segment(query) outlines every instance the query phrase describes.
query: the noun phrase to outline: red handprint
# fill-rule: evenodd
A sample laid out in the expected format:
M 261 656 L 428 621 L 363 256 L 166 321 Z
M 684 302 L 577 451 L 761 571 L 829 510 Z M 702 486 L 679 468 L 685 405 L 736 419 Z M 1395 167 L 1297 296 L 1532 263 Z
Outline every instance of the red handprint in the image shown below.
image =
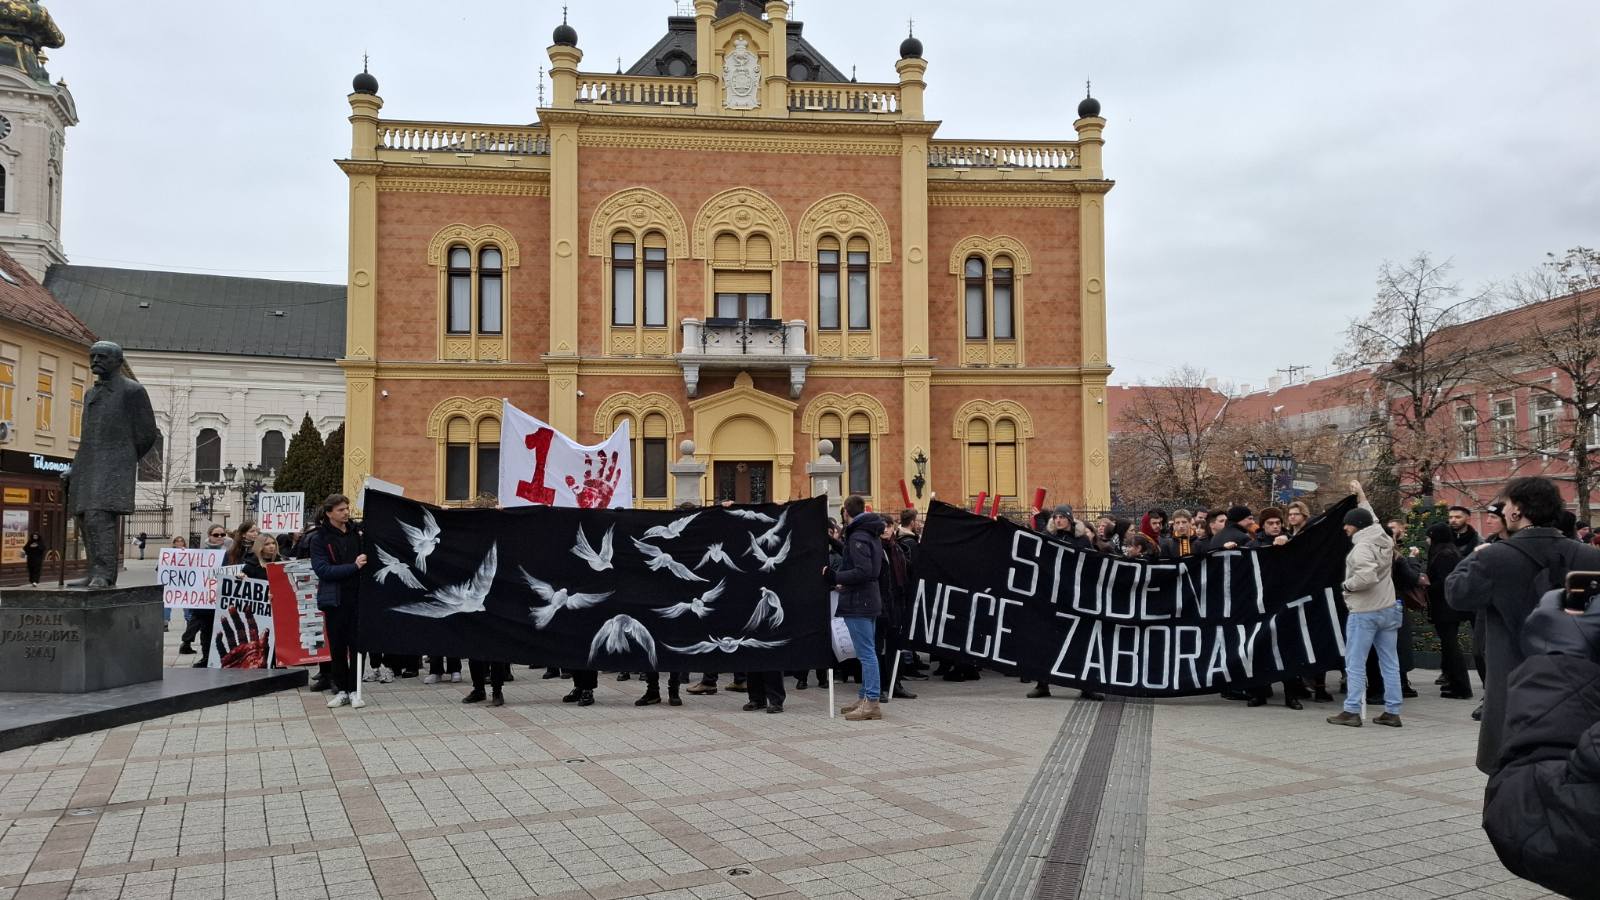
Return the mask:
M 270 630 L 259 631 L 254 615 L 242 616 L 238 606 L 228 607 L 218 624 L 215 642 L 215 648 L 222 668 L 268 668 L 271 662 L 269 658 Z
M 609 455 L 602 451 L 597 454 L 584 454 L 585 472 L 581 486 L 571 475 L 565 478 L 567 486 L 574 494 L 578 508 L 608 508 L 622 475 L 617 452 L 613 451 Z

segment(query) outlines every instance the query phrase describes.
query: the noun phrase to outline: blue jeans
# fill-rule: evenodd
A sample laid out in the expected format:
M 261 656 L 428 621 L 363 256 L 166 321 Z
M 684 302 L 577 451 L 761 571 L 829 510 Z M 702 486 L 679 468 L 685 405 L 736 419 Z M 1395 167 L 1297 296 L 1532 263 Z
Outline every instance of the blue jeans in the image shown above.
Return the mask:
M 1386 712 L 1397 715 L 1401 712 L 1402 698 L 1397 641 L 1400 628 L 1403 622 L 1403 610 L 1397 605 L 1381 611 L 1349 614 L 1346 628 L 1346 667 L 1347 695 L 1343 706 L 1346 712 L 1358 715 L 1366 692 L 1366 662 L 1370 649 L 1376 649 L 1384 685 L 1384 704 Z
M 880 675 L 875 640 L 875 619 L 866 617 L 842 616 L 844 622 L 851 638 L 853 649 L 861 665 L 862 683 L 858 697 L 873 701 L 879 700 L 881 691 Z

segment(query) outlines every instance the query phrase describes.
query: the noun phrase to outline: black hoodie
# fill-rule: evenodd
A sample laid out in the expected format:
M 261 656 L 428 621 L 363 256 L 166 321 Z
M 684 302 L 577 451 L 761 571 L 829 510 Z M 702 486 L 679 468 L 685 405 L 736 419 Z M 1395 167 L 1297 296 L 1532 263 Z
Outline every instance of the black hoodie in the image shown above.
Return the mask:
M 837 616 L 876 618 L 882 613 L 882 600 L 878 582 L 884 562 L 884 552 L 881 536 L 886 523 L 878 514 L 868 512 L 852 519 L 845 530 L 843 562 L 834 578 L 840 589 Z

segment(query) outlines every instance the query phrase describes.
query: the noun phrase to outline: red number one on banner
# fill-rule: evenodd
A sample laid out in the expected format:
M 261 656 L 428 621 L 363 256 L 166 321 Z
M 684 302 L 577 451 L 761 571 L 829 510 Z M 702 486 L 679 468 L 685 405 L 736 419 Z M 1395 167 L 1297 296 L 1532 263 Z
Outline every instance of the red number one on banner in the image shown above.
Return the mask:
M 517 496 L 534 504 L 553 505 L 556 497 L 554 489 L 545 485 L 546 462 L 555 432 L 549 428 L 541 428 L 526 438 L 526 447 L 535 453 L 535 462 L 531 481 L 518 481 L 516 489 Z

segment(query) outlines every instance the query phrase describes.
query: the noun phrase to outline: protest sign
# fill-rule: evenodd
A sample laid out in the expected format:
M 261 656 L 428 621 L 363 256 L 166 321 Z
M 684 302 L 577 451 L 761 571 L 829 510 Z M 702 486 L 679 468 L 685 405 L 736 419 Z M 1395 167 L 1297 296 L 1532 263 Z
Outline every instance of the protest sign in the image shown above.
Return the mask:
M 590 446 L 579 444 L 540 420 L 504 401 L 501 422 L 498 503 L 506 508 L 534 505 L 612 509 L 633 506 L 632 466 L 630 432 L 626 422 L 601 444 Z
M 284 638 L 281 643 L 275 643 L 275 653 L 280 666 L 294 666 L 316 664 L 330 661 L 331 656 L 327 643 L 323 614 L 316 606 L 318 581 L 308 560 L 295 560 L 267 566 L 271 588 L 273 631 Z
M 220 549 L 198 549 L 162 548 L 158 562 L 158 583 L 163 587 L 163 603 L 165 607 L 191 609 L 214 609 L 218 598 L 218 585 L 217 570 L 224 562 L 224 551 Z
M 975 516 L 940 502 L 932 505 L 919 547 L 910 609 L 909 642 L 916 649 L 965 657 L 981 665 L 1073 687 L 1141 696 L 1183 696 L 1278 681 L 1300 673 L 1317 673 L 1343 666 L 1342 585 L 1348 541 L 1340 526 L 1352 498 L 1332 508 L 1286 546 L 1219 551 L 1188 559 L 1147 562 L 1091 552 L 1005 521 Z
M 273 668 L 273 637 L 272 607 L 268 581 L 245 577 L 240 566 L 228 566 L 218 570 L 218 607 L 208 639 L 212 650 L 209 656 L 209 668 Z
M 673 511 L 582 509 L 539 507 L 512 510 L 439 508 L 376 491 L 368 493 L 363 530 L 368 564 L 360 571 L 359 645 L 399 653 L 423 653 L 574 668 L 622 671 L 772 671 L 827 667 L 831 659 L 828 593 L 821 574 L 827 562 L 825 496 L 786 504 Z
M 266 534 L 297 534 L 304 528 L 304 514 L 305 496 L 303 492 L 263 492 L 259 497 L 257 508 L 259 529 Z

